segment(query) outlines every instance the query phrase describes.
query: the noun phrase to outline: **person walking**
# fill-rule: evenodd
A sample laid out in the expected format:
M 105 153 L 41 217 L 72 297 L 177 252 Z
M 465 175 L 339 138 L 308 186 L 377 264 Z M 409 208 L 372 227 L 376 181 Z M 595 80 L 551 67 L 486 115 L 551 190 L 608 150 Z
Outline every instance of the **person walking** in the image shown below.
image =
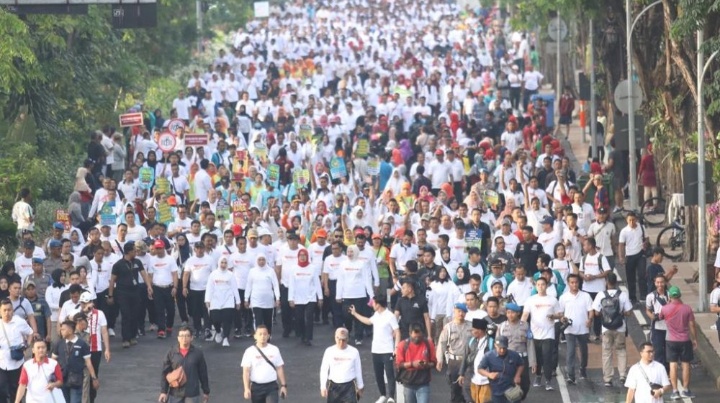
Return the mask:
M 669 372 L 669 367 L 666 355 L 666 341 L 667 327 L 665 321 L 660 318 L 662 307 L 666 305 L 669 301 L 667 286 L 667 280 L 663 274 L 658 274 L 654 279 L 654 285 L 655 289 L 646 296 L 646 312 L 651 321 L 651 341 L 654 351 L 653 359 L 657 362 L 661 363 Z
M 519 354 L 509 349 L 509 341 L 507 337 L 503 336 L 499 336 L 495 342 L 495 348 L 491 351 L 484 355 L 479 364 L 477 371 L 479 374 L 489 379 L 492 392 L 491 403 L 511 403 L 511 401 L 505 397 L 505 392 L 516 385 L 520 385 L 524 366 L 524 362 Z
M 437 360 L 435 354 L 435 347 L 432 341 L 424 334 L 422 325 L 418 323 L 414 323 L 410 325 L 409 338 L 401 341 L 397 344 L 395 353 L 398 372 L 397 381 L 403 385 L 404 398 L 406 403 L 429 403 L 430 399 L 430 390 L 431 374 L 432 368 L 437 367 Z
M 579 289 L 580 285 L 580 276 L 576 274 L 570 274 L 567 279 L 568 285 L 568 291 L 562 294 L 559 300 L 560 308 L 563 314 L 560 325 L 565 327 L 564 333 L 566 338 L 567 345 L 566 360 L 567 382 L 571 384 L 576 384 L 575 372 L 577 365 L 577 358 L 576 356 L 578 349 L 580 354 L 580 362 L 579 369 L 580 379 L 587 379 L 587 374 L 589 329 L 592 323 L 592 299 L 588 293 Z
M 208 403 L 210 395 L 210 388 L 207 367 L 203 352 L 192 344 L 193 334 L 189 327 L 181 326 L 177 333 L 178 343 L 169 350 L 163 361 L 161 375 L 161 392 L 158 399 L 159 403 L 201 403 L 200 394 L 202 390 L 202 403 Z M 181 385 L 171 385 L 167 376 L 177 371 L 181 366 L 185 376 L 185 382 Z
M 171 333 L 174 322 L 175 312 L 175 308 L 174 297 L 175 299 L 178 283 L 178 269 L 176 261 L 170 256 L 166 254 L 164 241 L 157 239 L 153 245 L 155 249 L 155 256 L 150 259 L 150 267 L 152 280 L 153 296 L 155 304 L 156 315 L 158 329 L 157 334 L 157 338 L 165 338 L 167 334 Z
M 376 295 L 373 299 L 373 304 L 374 314 L 369 318 L 364 317 L 357 312 L 354 305 L 350 306 L 349 313 L 357 320 L 366 325 L 373 327 L 373 338 L 371 348 L 375 378 L 378 385 L 380 396 L 375 403 L 395 403 L 395 391 L 396 387 L 395 374 L 393 363 L 394 348 L 400 339 L 399 326 L 395 315 L 387 309 L 387 298 L 382 298 Z
M 88 340 L 85 340 L 90 347 L 91 361 L 96 375 L 99 376 L 99 370 L 102 357 L 104 355 L 106 362 L 109 363 L 111 359 L 110 342 L 106 318 L 103 312 L 95 307 L 94 302 L 94 295 L 86 290 L 80 297 L 80 308 L 82 313 L 87 319 L 87 326 Z M 97 392 L 96 388 L 90 388 L 89 393 L 90 401 L 95 403 Z M 74 320 L 74 316 L 70 319 Z
M 673 391 L 670 399 L 675 400 L 688 398 L 692 399 L 696 396 L 690 391 L 691 363 L 694 358 L 693 352 L 697 347 L 696 323 L 692 308 L 682 302 L 680 289 L 676 286 L 668 288 L 669 303 L 663 306 L 660 312 L 659 318 L 664 320 L 667 328 L 666 343 L 666 358 L 670 365 L 670 380 Z M 685 389 L 681 392 L 678 391 L 678 362 L 682 366 L 682 383 Z
M 534 341 L 530 332 L 530 328 L 528 323 L 521 321 L 522 307 L 513 302 L 506 304 L 506 313 L 508 320 L 504 322 L 498 327 L 497 334 L 498 337 L 503 336 L 508 338 L 509 344 L 509 349 L 519 354 L 523 361 L 524 366 L 521 376 L 520 386 L 523 392 L 523 400 L 528 394 L 530 387 L 530 368 L 536 366 L 535 350 Z
M 301 339 L 302 343 L 308 346 L 312 346 L 313 332 L 313 322 L 316 305 L 322 310 L 323 298 L 320 282 L 320 277 L 318 272 L 316 266 L 310 264 L 309 255 L 307 249 L 302 249 L 298 252 L 297 265 L 289 277 L 288 292 L 288 299 L 290 307 L 295 310 L 295 323 L 296 327 L 295 332 Z
M 61 324 L 61 334 L 62 338 L 54 345 L 52 358 L 58 361 L 62 369 L 64 375 L 62 389 L 66 402 L 71 403 L 82 403 L 82 393 L 85 369 L 87 369 L 89 375 L 92 381 L 92 388 L 98 389 L 100 385 L 95 371 L 91 361 L 91 355 L 90 346 L 75 333 L 76 325 L 74 321 L 69 319 L 65 321 Z
M 639 293 L 642 297 L 648 294 L 646 279 L 646 260 L 644 250 L 644 246 L 647 239 L 644 227 L 640 224 L 636 213 L 629 212 L 626 219 L 628 225 L 620 231 L 618 240 L 619 246 L 618 263 L 625 263 L 625 267 L 627 276 L 627 286 L 630 300 L 633 305 L 638 302 L 636 291 L 639 287 Z
M 338 270 L 338 275 L 336 293 L 336 301 L 342 305 L 344 313 L 348 310 L 351 305 L 354 305 L 362 314 L 367 307 L 368 297 L 374 297 L 374 292 L 371 279 L 370 270 L 365 270 L 365 262 L 358 258 L 360 253 L 357 246 L 352 245 L 347 248 L 347 260 L 343 261 L 342 265 Z M 345 315 L 345 324 L 349 330 L 354 326 L 355 345 L 361 345 L 364 337 L 364 326 L 351 316 Z
M 136 245 L 132 242 L 128 242 L 123 246 L 124 256 L 112 266 L 110 285 L 108 292 L 108 304 L 118 303 L 121 315 L 121 332 L 123 349 L 137 344 L 137 336 L 144 320 L 144 313 L 140 308 L 140 295 L 138 280 L 142 277 L 149 298 L 153 298 L 153 290 L 149 276 L 140 260 L 136 258 Z
M 284 362 L 278 348 L 268 343 L 270 335 L 266 326 L 260 324 L 254 332 L 255 344 L 246 349 L 241 360 L 243 371 L 244 398 L 255 403 L 278 403 L 278 397 L 287 398 L 287 388 L 286 375 L 284 371 Z
M 626 396 L 626 402 L 647 403 L 664 403 L 663 395 L 670 390 L 671 384 L 664 366 L 653 359 L 655 350 L 652 343 L 648 342 L 642 342 L 639 348 L 640 354 L 640 361 L 632 366 L 628 373 L 628 377 L 624 385 L 628 390 Z
M 256 257 L 256 266 L 250 270 L 246 287 L 246 299 L 245 303 L 247 308 L 252 310 L 255 328 L 263 325 L 267 327 L 268 333 L 272 334 L 272 327 L 273 323 L 274 309 L 280 306 L 280 291 L 278 279 L 273 269 L 268 265 L 266 256 L 262 253 L 258 253 Z
M 208 313 L 204 303 L 208 279 L 211 273 L 214 269 L 213 259 L 205 254 L 205 244 L 201 242 L 196 242 L 193 247 L 194 251 L 194 255 L 188 258 L 185 263 L 182 278 L 182 293 L 187 299 L 189 307 L 189 312 L 192 318 L 195 335 L 197 338 L 204 332 L 205 341 L 212 341 L 211 326 Z
M 466 403 L 462 393 L 462 386 L 457 382 L 464 356 L 463 356 L 466 343 L 471 336 L 471 324 L 465 321 L 465 315 L 467 312 L 467 306 L 463 303 L 455 303 L 454 305 L 452 321 L 445 325 L 439 335 L 436 351 L 437 368 L 438 372 L 442 371 L 444 365 L 447 365 L 447 379 L 450 389 L 450 403 Z
M 219 259 L 218 268 L 209 274 L 204 298 L 205 304 L 209 312 L 215 331 L 215 339 L 216 343 L 222 343 L 222 347 L 229 347 L 229 339 L 233 326 L 235 315 L 235 310 L 239 310 L 241 302 L 238 290 L 237 282 L 233 272 L 229 270 L 229 259 L 226 255 Z
M 18 385 L 21 373 L 21 368 L 24 362 L 24 348 L 30 341 L 33 334 L 32 328 L 28 325 L 27 321 L 19 316 L 14 315 L 13 304 L 9 299 L 3 299 L 0 304 L 0 403 L 14 402 L 18 388 Z
M 43 403 L 49 401 L 55 401 L 62 396 L 61 390 L 63 383 L 63 375 L 61 367 L 57 361 L 48 357 L 48 348 L 46 340 L 35 340 L 32 347 L 33 355 L 33 359 L 25 362 L 22 367 L 19 380 L 18 390 L 14 402 L 21 403 L 25 397 L 25 403 Z
M 555 320 L 562 318 L 562 312 L 558 301 L 555 297 L 547 295 L 548 280 L 544 277 L 539 277 L 535 282 L 537 293 L 526 301 L 521 321 L 526 322 L 531 318 L 530 327 L 532 332 L 536 350 L 537 362 L 535 373 L 534 387 L 541 387 L 542 375 L 545 375 L 545 391 L 551 391 L 555 388 L 551 385 L 552 378 L 552 374 L 557 365 L 557 348 L 555 344 Z
M 491 349 L 488 343 L 487 332 L 488 322 L 484 319 L 477 318 L 472 320 L 471 337 L 466 340 L 462 361 L 457 382 L 463 389 L 463 395 L 467 402 L 486 401 L 490 398 L 491 392 L 486 378 L 476 378 L 481 375 L 477 373 L 475 364 Z
M 357 403 L 362 396 L 364 387 L 360 356 L 356 348 L 348 345 L 349 331 L 342 327 L 335 330 L 335 345 L 328 347 L 324 353 L 320 369 L 320 391 L 321 397 L 326 398 L 327 403 Z
M 632 305 L 627 294 L 619 290 L 615 273 L 608 273 L 606 277 L 607 289 L 596 296 L 593 303 L 593 316 L 600 316 L 602 325 L 602 347 L 603 375 L 605 387 L 613 387 L 612 381 L 614 372 L 612 364 L 614 354 L 617 358 L 620 383 L 624 384 L 626 380 L 627 363 L 626 340 L 626 321 L 624 317 L 630 315 L 632 311 Z

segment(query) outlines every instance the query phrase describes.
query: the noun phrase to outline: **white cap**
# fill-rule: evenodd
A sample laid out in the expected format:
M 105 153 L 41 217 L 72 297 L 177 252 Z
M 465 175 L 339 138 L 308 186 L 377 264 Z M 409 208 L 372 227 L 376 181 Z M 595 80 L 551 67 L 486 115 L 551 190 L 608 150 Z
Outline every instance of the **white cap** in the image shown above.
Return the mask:
M 86 303 L 91 302 L 95 300 L 95 297 L 92 292 L 88 291 L 86 291 L 82 293 L 79 299 L 79 302 L 84 303 Z

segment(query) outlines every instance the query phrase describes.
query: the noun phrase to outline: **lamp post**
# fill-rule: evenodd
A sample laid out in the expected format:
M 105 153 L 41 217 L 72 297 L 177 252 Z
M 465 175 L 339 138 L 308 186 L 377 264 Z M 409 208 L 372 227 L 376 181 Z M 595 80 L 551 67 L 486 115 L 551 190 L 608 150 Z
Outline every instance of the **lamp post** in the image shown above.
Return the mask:
M 701 50 L 704 41 L 702 28 L 697 31 L 697 111 L 698 141 L 698 219 L 699 223 L 698 242 L 699 284 L 699 293 L 698 310 L 702 312 L 706 311 L 708 307 L 707 300 L 708 287 L 707 278 L 707 234 L 706 211 L 705 148 L 704 109 L 702 93 L 703 85 L 703 78 L 710 64 L 718 54 L 720 50 L 716 51 L 704 62 L 704 56 Z
M 628 121 L 629 165 L 630 174 L 629 189 L 631 210 L 638 210 L 638 187 L 636 174 L 637 170 L 635 132 L 635 127 L 633 97 L 633 81 L 632 77 L 633 73 L 632 52 L 632 33 L 636 24 L 641 16 L 654 6 L 662 3 L 662 1 L 658 0 L 645 7 L 633 20 L 632 16 L 631 1 L 626 0 L 626 27 L 627 33 L 626 37 L 627 61 L 627 71 L 628 95 L 627 99 L 628 105 Z

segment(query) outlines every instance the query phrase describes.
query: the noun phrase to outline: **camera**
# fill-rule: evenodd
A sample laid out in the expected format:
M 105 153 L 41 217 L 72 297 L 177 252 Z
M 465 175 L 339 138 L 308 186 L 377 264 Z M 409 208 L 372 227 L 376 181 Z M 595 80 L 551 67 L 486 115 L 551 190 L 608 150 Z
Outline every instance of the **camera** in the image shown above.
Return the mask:
M 498 329 L 497 324 L 493 323 L 488 323 L 486 333 L 489 338 L 494 338 Z
M 564 332 L 567 328 L 571 326 L 573 323 L 572 319 L 566 318 L 564 318 L 564 319 L 560 321 L 560 332 Z

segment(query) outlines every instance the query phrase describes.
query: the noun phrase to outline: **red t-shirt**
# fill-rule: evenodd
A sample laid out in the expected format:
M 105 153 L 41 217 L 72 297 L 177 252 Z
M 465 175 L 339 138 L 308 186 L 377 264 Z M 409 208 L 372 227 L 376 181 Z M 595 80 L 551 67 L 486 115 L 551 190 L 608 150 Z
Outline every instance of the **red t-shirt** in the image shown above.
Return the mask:
M 665 321 L 667 328 L 667 332 L 666 341 L 677 342 L 681 342 L 690 341 L 689 332 L 689 322 L 695 320 L 694 314 L 690 306 L 682 303 L 677 300 L 673 301 L 672 301 L 661 308 L 661 314 Z
M 189 349 L 185 349 L 179 348 L 179 350 L 180 354 L 184 357 L 186 357 L 189 351 Z

